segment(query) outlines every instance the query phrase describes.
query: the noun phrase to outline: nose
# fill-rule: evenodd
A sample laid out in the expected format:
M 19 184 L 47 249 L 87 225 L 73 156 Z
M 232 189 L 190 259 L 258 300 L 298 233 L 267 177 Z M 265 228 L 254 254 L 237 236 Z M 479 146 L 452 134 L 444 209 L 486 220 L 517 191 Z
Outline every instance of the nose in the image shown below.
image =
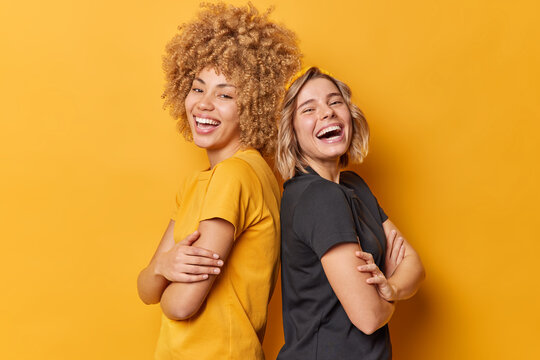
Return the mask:
M 210 92 L 204 92 L 199 99 L 197 103 L 197 108 L 200 110 L 213 110 L 213 105 L 212 98 Z
M 320 111 L 321 113 L 321 119 L 330 119 L 334 117 L 335 115 L 334 110 L 329 105 L 325 104 L 323 105 L 322 106 Z

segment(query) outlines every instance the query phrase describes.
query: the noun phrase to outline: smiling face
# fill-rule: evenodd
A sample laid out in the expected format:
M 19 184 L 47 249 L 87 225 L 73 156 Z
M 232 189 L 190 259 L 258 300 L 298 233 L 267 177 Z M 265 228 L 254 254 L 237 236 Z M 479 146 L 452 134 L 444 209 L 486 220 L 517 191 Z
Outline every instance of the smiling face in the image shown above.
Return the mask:
M 211 166 L 233 155 L 240 147 L 240 133 L 239 118 L 236 97 L 236 87 L 228 81 L 223 74 L 219 74 L 212 68 L 205 68 L 195 77 L 191 88 L 185 100 L 186 113 L 193 137 L 194 144 L 207 150 Z
M 293 126 L 300 150 L 311 167 L 318 171 L 322 168 L 333 170 L 338 169 L 340 157 L 348 151 L 352 136 L 352 130 L 351 115 L 348 107 L 339 90 L 333 82 L 325 78 L 315 78 L 307 82 L 300 91 L 296 101 L 297 105 L 294 115 Z

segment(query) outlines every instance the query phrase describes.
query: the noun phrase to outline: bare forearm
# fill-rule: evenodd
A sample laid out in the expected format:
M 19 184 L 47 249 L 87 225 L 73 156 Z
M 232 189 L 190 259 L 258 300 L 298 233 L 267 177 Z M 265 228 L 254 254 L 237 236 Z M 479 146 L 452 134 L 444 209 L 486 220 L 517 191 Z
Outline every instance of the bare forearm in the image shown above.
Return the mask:
M 209 275 L 206 280 L 190 283 L 181 283 L 173 282 L 167 286 L 161 297 L 161 306 L 165 315 L 171 319 L 176 320 L 183 320 L 189 318 L 197 312 L 209 293 L 217 275 Z M 199 239 L 193 244 L 210 250 L 219 255 L 219 257 L 225 261 L 233 243 L 234 228 L 232 224 L 224 220 L 218 218 L 200 222 L 199 229 L 201 234 Z
M 394 288 L 396 295 L 395 300 L 404 300 L 410 298 L 416 293 L 425 277 L 425 271 L 421 261 L 416 252 L 412 252 L 406 255 L 393 274 L 388 280 L 389 284 Z
M 356 249 L 358 249 L 358 245 L 353 243 L 343 243 L 332 248 L 320 259 L 326 275 L 334 291 L 350 320 L 358 329 L 366 334 L 371 334 L 386 324 L 392 316 L 394 309 L 394 305 L 380 297 L 376 287 L 367 283 L 368 274 L 359 272 L 354 269 L 358 266 L 365 265 L 365 261 L 356 257 L 354 254 Z
M 137 283 L 138 291 L 139 296 L 145 304 L 154 304 L 159 303 L 163 293 L 165 289 L 166 289 L 170 282 L 162 276 L 155 272 L 154 260 L 148 266 L 141 271 L 138 277 Z
M 367 334 L 370 334 L 387 324 L 390 320 L 395 310 L 395 305 L 381 297 L 372 285 L 369 286 L 371 287 L 365 290 L 362 295 L 365 296 L 365 300 L 361 302 L 362 307 L 358 313 L 360 317 L 356 319 L 355 324 L 358 328 Z
M 196 283 L 170 283 L 163 292 L 160 303 L 163 313 L 172 320 L 185 320 L 196 314 L 206 297 L 210 289 L 215 276 L 211 276 L 211 279 Z
M 361 321 L 367 322 L 364 324 L 359 325 L 355 324 L 360 330 L 367 334 L 371 334 L 385 325 L 389 322 L 394 312 L 395 308 L 394 304 L 383 299 L 379 297 L 376 302 L 377 303 L 373 303 L 371 308 L 366 310 L 371 311 L 371 315 L 367 314 L 363 316 Z

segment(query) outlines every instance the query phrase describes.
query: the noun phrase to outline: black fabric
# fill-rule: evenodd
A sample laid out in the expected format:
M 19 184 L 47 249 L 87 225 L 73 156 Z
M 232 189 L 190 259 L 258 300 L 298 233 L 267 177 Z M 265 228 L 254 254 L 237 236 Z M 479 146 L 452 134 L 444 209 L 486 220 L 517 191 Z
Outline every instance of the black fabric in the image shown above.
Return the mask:
M 332 246 L 345 242 L 357 242 L 357 234 L 363 250 L 372 253 L 378 266 L 383 270 L 386 247 L 386 240 L 382 224 L 388 218 L 362 178 L 353 172 L 341 172 L 339 184 L 326 180 L 309 168 L 307 174 L 298 174 L 284 184 L 284 190 L 281 206 L 281 242 L 283 319 L 285 338 L 285 343 L 278 356 L 278 360 L 337 360 L 357 359 L 366 360 L 391 358 L 391 347 L 388 327 L 384 326 L 371 335 L 364 334 L 352 324 L 326 278 L 320 259 Z

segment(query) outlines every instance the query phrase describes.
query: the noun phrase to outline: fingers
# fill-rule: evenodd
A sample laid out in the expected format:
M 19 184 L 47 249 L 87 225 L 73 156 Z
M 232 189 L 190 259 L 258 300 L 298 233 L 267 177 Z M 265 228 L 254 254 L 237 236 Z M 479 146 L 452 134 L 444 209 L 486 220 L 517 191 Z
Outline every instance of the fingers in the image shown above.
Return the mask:
M 197 282 L 202 281 L 208 279 L 208 274 L 195 275 L 185 274 L 184 274 L 181 279 L 179 279 L 180 282 L 189 283 Z
M 394 249 L 394 245 L 397 234 L 397 232 L 396 230 L 392 230 L 388 236 L 387 241 L 387 256 L 389 259 L 392 255 Z
M 386 284 L 387 280 L 384 276 L 384 275 L 381 274 L 381 275 L 374 276 L 366 280 L 367 283 L 377 285 L 381 285 Z
M 360 251 L 356 251 L 355 255 L 366 262 L 367 264 L 371 264 L 375 262 L 374 261 L 372 254 L 366 252 Z
M 401 249 L 400 249 L 396 263 L 398 264 L 403 260 L 405 253 L 405 246 L 406 245 L 402 244 Z
M 194 231 L 194 232 L 189 235 L 184 239 L 180 242 L 180 244 L 189 246 L 193 244 L 200 236 L 200 232 L 197 230 Z
M 392 252 L 390 256 L 394 261 L 397 260 L 397 259 L 402 248 L 404 243 L 404 238 L 400 236 L 395 239 L 392 248 Z
M 184 254 L 186 255 L 184 256 L 179 257 L 179 261 L 184 264 L 194 265 L 211 266 L 221 267 L 224 263 L 223 260 L 210 258 L 199 256 L 193 256 L 188 254 Z
M 358 266 L 357 269 L 362 272 L 370 272 L 374 274 L 374 275 L 377 274 L 381 273 L 380 270 L 376 264 L 372 263 L 370 263 L 370 264 Z
M 209 274 L 216 275 L 220 273 L 221 269 L 218 267 L 203 266 L 191 265 L 184 265 L 183 269 L 183 273 L 185 273 L 191 275 Z
M 382 272 L 379 268 L 375 263 L 368 263 L 370 264 L 362 265 L 357 267 L 357 270 L 361 272 L 366 272 L 371 273 L 372 277 L 366 280 L 368 283 L 373 284 L 380 284 L 386 282 L 386 278 Z
M 182 253 L 186 254 L 187 255 L 195 257 L 199 257 L 213 259 L 219 259 L 219 255 L 209 250 L 202 248 L 194 246 L 184 246 L 182 249 Z

